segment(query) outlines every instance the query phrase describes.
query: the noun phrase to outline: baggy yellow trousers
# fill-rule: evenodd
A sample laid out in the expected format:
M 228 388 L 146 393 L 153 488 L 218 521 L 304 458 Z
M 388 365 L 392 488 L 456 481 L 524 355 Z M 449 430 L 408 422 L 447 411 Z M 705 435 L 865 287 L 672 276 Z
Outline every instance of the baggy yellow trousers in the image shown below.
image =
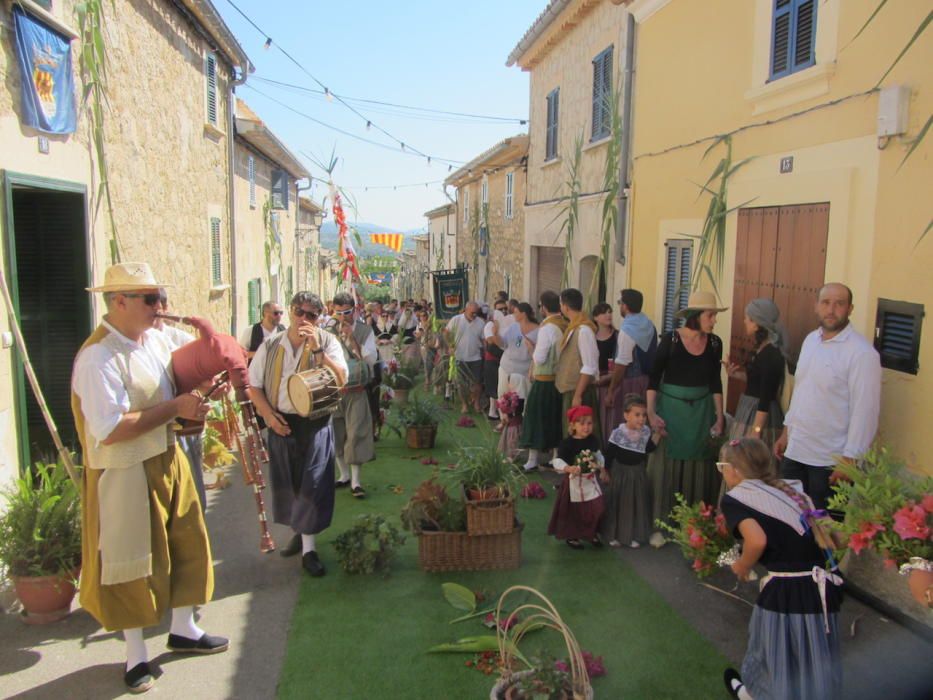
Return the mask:
M 82 555 L 82 572 L 80 582 L 80 603 L 108 630 L 122 630 L 157 625 L 168 608 L 205 604 L 210 600 L 213 590 L 213 573 L 210 546 L 199 500 L 186 458 L 180 448 L 176 447 L 143 462 L 149 490 L 151 530 L 152 572 L 150 576 L 114 585 L 101 585 L 100 577 L 98 482 L 104 471 L 87 468 L 83 470 Z

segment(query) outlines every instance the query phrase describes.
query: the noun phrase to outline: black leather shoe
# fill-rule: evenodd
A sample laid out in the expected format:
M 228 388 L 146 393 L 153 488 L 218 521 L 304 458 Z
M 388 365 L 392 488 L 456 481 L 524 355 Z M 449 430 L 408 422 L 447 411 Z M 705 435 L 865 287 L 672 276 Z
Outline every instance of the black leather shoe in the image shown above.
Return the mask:
M 129 692 L 135 694 L 140 694 L 148 691 L 154 684 L 154 678 L 147 662 L 142 662 L 125 672 L 124 677 L 124 681 Z
M 326 571 L 318 556 L 317 552 L 312 550 L 312 551 L 305 553 L 302 557 L 302 567 L 313 577 L 321 577 L 325 575 Z
M 365 492 L 363 488 L 358 486 L 351 489 L 351 495 L 356 498 L 361 498 L 359 499 L 365 498 Z
M 295 534 L 290 540 L 287 546 L 279 551 L 280 556 L 285 557 L 291 557 L 301 552 L 302 546 L 301 538 L 300 534 Z
M 169 634 L 167 646 L 171 651 L 181 653 L 213 654 L 223 652 L 227 650 L 229 646 L 229 639 L 222 637 L 209 635 L 205 633 L 197 641 L 180 635 Z
M 739 698 L 739 690 L 744 686 L 741 680 L 740 674 L 734 668 L 727 668 L 724 673 L 724 683 L 732 698 Z
M 335 488 L 339 489 L 341 488 L 345 488 L 349 486 L 351 482 L 349 479 L 345 479 L 347 480 L 337 480 L 335 483 Z

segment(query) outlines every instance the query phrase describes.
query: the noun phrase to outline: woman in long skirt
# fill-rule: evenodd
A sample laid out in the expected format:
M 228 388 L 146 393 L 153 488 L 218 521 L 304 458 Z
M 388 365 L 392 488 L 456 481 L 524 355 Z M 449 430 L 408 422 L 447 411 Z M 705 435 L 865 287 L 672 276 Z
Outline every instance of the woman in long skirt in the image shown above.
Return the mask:
M 715 447 L 710 443 L 723 433 L 724 423 L 721 371 L 722 343 L 719 337 L 713 334 L 717 312 L 726 310 L 717 306 L 715 295 L 710 292 L 694 292 L 678 316 L 686 319 L 683 327 L 666 334 L 660 342 L 650 377 L 647 397 L 649 422 L 652 428 L 665 436 L 661 447 L 653 453 L 647 465 L 653 500 L 652 520 L 667 519 L 672 509 L 675 493 L 682 493 L 688 503 L 703 501 L 711 504 L 716 502 L 720 491 L 720 477 L 715 468 Z M 651 535 L 650 543 L 655 546 L 663 546 L 664 538 L 658 531 Z
M 727 668 L 723 679 L 732 697 L 760 700 L 833 700 L 840 697 L 842 682 L 837 616 L 842 600 L 842 581 L 830 556 L 832 544 L 800 482 L 777 479 L 770 451 L 760 439 L 745 438 L 725 444 L 718 464 L 729 489 L 720 504 L 729 528 L 744 542 L 741 556 L 731 567 L 741 580 L 747 580 L 752 567 L 759 562 L 770 571 L 761 581 L 760 590 L 749 625 L 749 644 L 739 672 Z M 832 568 L 824 568 L 828 559 Z
M 760 298 L 751 301 L 745 308 L 744 327 L 746 334 L 752 341 L 752 349 L 744 368 L 737 364 L 729 363 L 729 376 L 747 383 L 744 392 L 740 396 L 729 435 L 730 439 L 739 439 L 745 437 L 761 439 L 771 448 L 783 429 L 783 415 L 779 401 L 785 377 L 786 347 L 786 332 L 781 322 L 779 309 L 770 299 Z
M 619 422 L 613 421 L 613 411 L 603 409 L 606 405 L 606 397 L 609 390 L 612 371 L 611 363 L 616 354 L 618 332 L 612 324 L 612 307 L 606 303 L 600 303 L 592 308 L 592 318 L 597 327 L 596 338 L 599 355 L 598 377 L 595 382 L 597 393 L 597 401 L 600 408 L 600 424 L 602 436 L 608 436 L 617 426 Z

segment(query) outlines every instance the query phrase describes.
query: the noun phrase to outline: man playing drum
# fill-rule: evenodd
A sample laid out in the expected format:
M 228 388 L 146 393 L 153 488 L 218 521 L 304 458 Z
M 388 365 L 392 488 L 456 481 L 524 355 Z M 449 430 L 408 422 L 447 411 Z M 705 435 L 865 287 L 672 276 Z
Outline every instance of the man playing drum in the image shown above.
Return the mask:
M 269 430 L 268 442 L 273 502 L 273 521 L 291 527 L 295 534 L 287 546 L 279 552 L 283 556 L 291 556 L 302 552 L 302 567 L 313 577 L 324 576 L 325 570 L 316 551 L 315 535 L 327 528 L 333 518 L 335 489 L 335 459 L 334 438 L 330 412 L 317 416 L 304 417 L 298 414 L 288 392 L 288 379 L 297 373 L 323 366 L 330 371 L 337 386 L 342 386 L 346 381 L 347 367 L 341 346 L 336 337 L 318 328 L 318 321 L 323 311 L 321 298 L 310 292 L 299 292 L 291 300 L 289 311 L 289 329 L 272 336 L 259 347 L 249 368 L 250 397 Z
M 170 427 L 176 416 L 202 422 L 209 408 L 197 390 L 176 397 L 170 365 L 172 348 L 163 333 L 153 329 L 161 288 L 146 263 L 124 263 L 107 268 L 103 285 L 87 290 L 103 293 L 107 314 L 76 356 L 72 381 L 72 409 L 84 455 L 83 486 L 81 603 L 107 630 L 122 630 L 127 646 L 125 682 L 130 692 L 142 693 L 154 685 L 142 629 L 158 624 L 167 608 L 173 609 L 168 648 L 181 653 L 217 653 L 228 649 L 228 639 L 208 635 L 195 624 L 194 609 L 210 600 L 213 590 L 212 558 L 201 507 L 189 467 Z
M 340 342 L 348 368 L 348 380 L 343 388 L 339 407 L 333 418 L 336 452 L 336 462 L 341 477 L 336 483 L 337 488 L 350 486 L 352 495 L 357 498 L 365 498 L 365 493 L 360 481 L 361 464 L 375 459 L 371 411 L 366 389 L 373 374 L 373 368 L 378 360 L 378 353 L 373 332 L 369 325 L 355 318 L 355 306 L 353 297 L 345 292 L 336 294 L 333 300 L 333 317 L 327 328 Z

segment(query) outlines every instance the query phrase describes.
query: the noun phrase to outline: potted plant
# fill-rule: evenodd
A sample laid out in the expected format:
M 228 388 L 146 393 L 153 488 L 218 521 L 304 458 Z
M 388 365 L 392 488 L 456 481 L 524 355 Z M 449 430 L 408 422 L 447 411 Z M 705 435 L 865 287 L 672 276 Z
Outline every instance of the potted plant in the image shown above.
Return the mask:
M 496 610 L 496 632 L 501 672 L 501 677 L 490 693 L 490 700 L 520 700 L 543 699 L 590 700 L 593 696 L 587 662 L 575 637 L 551 602 L 536 589 L 525 586 L 512 586 L 500 596 Z M 526 633 L 542 628 L 553 629 L 562 636 L 568 652 L 567 662 L 556 661 L 552 655 L 543 653 L 528 660 L 520 651 L 520 644 Z M 541 602 L 527 602 L 511 610 L 506 604 L 511 594 L 520 592 L 535 597 Z M 524 665 L 526 670 L 516 670 Z M 517 618 L 520 622 L 512 624 Z
M 511 532 L 515 526 L 515 497 L 519 495 L 525 482 L 524 476 L 504 453 L 499 451 L 497 443 L 491 442 L 477 446 L 462 446 L 455 452 L 456 464 L 444 473 L 445 478 L 450 484 L 464 490 L 467 510 L 467 532 L 472 535 L 491 535 Z
M 35 624 L 57 621 L 69 613 L 81 560 L 80 493 L 70 478 L 63 464 L 38 462 L 33 470 L 27 469 L 22 476 L 4 489 L 2 496 L 6 503 L 6 510 L 0 517 L 0 565 L 12 579 L 16 593 L 24 608 L 24 622 Z
M 470 500 L 509 499 L 520 493 L 525 480 L 513 462 L 499 449 L 497 443 L 489 443 L 476 446 L 462 446 L 455 451 L 456 465 L 444 473 L 449 482 L 462 484 Z
M 836 468 L 847 478 L 836 482 L 829 504 L 830 509 L 846 512 L 844 521 L 833 525 L 846 541 L 841 551 L 850 550 L 856 557 L 865 549 L 876 551 L 884 560 L 886 566 L 896 569 L 908 579 L 908 586 L 913 597 L 922 605 L 933 607 L 933 503 L 933 477 L 913 475 L 883 447 L 875 447 L 863 456 L 859 464 L 839 463 Z
M 413 449 L 429 449 L 434 447 L 440 416 L 443 410 L 437 402 L 425 396 L 416 394 L 400 407 L 396 420 L 389 425 L 401 437 L 403 428 L 407 446 Z
M 337 551 L 340 564 L 344 571 L 350 574 L 370 574 L 379 572 L 388 577 L 397 548 L 405 543 L 405 538 L 394 525 L 388 522 L 384 516 L 372 514 L 358 515 L 352 527 L 335 538 L 334 546 Z
M 409 392 L 413 387 L 418 368 L 411 360 L 403 357 L 401 362 L 395 358 L 388 360 L 383 373 L 383 384 L 393 390 L 395 402 L 403 406 L 408 400 Z

